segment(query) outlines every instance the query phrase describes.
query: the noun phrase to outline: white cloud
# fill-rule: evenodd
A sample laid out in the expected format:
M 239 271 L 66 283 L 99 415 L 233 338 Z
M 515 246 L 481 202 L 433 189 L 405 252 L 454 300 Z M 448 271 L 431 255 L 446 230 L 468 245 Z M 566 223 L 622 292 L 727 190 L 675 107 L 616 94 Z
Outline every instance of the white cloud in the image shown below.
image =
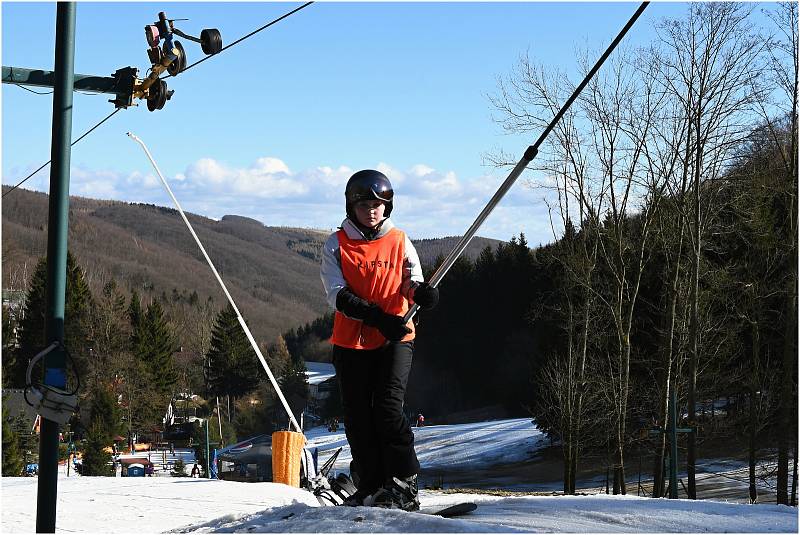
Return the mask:
M 185 176 L 190 180 L 201 183 L 214 184 L 223 184 L 229 177 L 229 172 L 221 165 L 212 158 L 202 158 L 189 166 L 185 172 Z
M 227 166 L 211 158 L 203 158 L 187 167 L 185 174 L 186 180 L 197 186 L 205 186 L 215 193 L 230 192 L 256 196 L 263 198 L 286 198 L 305 194 L 308 190 L 306 185 L 296 180 L 291 174 L 288 166 L 282 161 L 276 158 L 268 157 L 263 157 L 258 159 L 248 168 L 235 168 Z
M 423 164 L 417 164 L 411 167 L 411 173 L 418 177 L 422 177 L 430 174 L 434 172 L 434 169 L 430 167 Z
M 263 157 L 257 159 L 253 169 L 256 172 L 267 174 L 273 174 L 278 173 L 289 174 L 290 172 L 289 168 L 283 161 L 276 158 L 268 157 Z
M 160 187 L 160 181 L 153 173 L 143 174 L 137 170 L 127 175 L 125 181 L 128 185 L 136 187 L 155 188 Z
M 284 160 L 271 156 L 263 156 L 244 166 L 236 166 L 211 158 L 200 158 L 168 179 L 184 210 L 217 219 L 230 214 L 252 217 L 267 225 L 330 229 L 337 227 L 345 217 L 343 189 L 356 168 L 344 164 L 322 165 L 294 172 Z M 499 174 L 462 177 L 452 170 L 441 171 L 422 162 L 403 170 L 380 161 L 375 168 L 388 175 L 395 188 L 395 208 L 392 219 L 413 238 L 423 238 L 460 235 L 470 226 L 505 178 Z M 161 186 L 159 178 L 145 168 L 131 172 L 94 170 L 82 165 L 72 168 L 72 192 L 80 196 L 171 206 L 171 200 Z M 532 191 L 521 181 L 513 187 L 480 229 L 477 234 L 505 240 L 524 231 L 531 245 L 552 241 L 548 212 L 541 201 L 542 191 Z

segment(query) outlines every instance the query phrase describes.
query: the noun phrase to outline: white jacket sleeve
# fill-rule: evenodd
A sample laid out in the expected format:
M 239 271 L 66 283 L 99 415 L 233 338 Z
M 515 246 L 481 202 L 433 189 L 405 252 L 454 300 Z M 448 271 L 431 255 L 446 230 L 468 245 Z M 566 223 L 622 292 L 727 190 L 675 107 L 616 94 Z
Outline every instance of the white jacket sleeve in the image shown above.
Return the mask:
M 403 294 L 409 299 L 413 298 L 413 290 L 419 282 L 423 282 L 424 280 L 421 264 L 418 254 L 410 239 L 406 235 L 405 240 L 405 253 L 402 290 Z
M 327 301 L 332 310 L 336 310 L 336 298 L 339 291 L 346 286 L 346 282 L 342 273 L 341 268 L 338 237 L 336 233 L 332 233 L 326 241 L 323 247 L 320 275 L 326 294 Z

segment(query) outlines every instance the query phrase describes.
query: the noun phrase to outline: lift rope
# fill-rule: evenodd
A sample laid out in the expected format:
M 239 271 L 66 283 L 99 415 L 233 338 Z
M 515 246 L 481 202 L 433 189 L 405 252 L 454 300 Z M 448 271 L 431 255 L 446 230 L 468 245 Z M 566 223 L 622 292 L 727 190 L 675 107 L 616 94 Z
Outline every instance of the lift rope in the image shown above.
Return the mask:
M 145 144 L 142 140 L 129 131 L 127 135 L 141 146 L 151 163 L 185 223 L 229 301 L 237 316 L 238 321 L 269 378 L 292 423 L 298 432 L 302 434 L 302 429 L 295 418 L 291 409 L 283 394 L 260 349 L 227 288 L 202 244 L 178 201 Z
M 77 139 L 72 142 L 70 146 L 74 146 L 76 144 L 122 109 L 123 108 L 118 108 L 92 127 Z M 9 194 L 41 170 L 52 162 L 52 159 L 46 162 L 18 183 L 2 194 L 2 198 Z
M 539 147 L 573 102 L 579 95 L 614 50 L 648 5 L 650 1 L 644 1 L 639 7 L 613 41 L 594 65 L 551 121 L 536 141 L 526 149 L 522 157 L 463 236 L 437 269 L 429 280 L 430 286 L 436 287 L 466 248 L 476 233 L 478 229 L 529 164 L 537 155 Z M 408 322 L 414 315 L 418 309 L 418 304 L 413 304 L 404 316 L 404 321 Z
M 208 55 L 181 70 L 182 73 L 214 56 L 215 56 L 250 37 L 273 25 L 282 20 L 297 12 L 314 3 L 312 0 L 302 5 L 289 12 L 244 36 L 220 49 L 216 54 Z M 174 76 L 168 73 L 168 75 L 161 78 L 164 79 Z

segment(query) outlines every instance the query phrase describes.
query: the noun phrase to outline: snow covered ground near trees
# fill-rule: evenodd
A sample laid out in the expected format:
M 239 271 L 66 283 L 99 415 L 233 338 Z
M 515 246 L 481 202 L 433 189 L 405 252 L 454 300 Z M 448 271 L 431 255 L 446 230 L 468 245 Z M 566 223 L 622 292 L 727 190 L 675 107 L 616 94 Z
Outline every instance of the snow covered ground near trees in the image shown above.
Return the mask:
M 522 418 L 453 425 L 442 425 L 413 428 L 415 436 L 415 446 L 422 469 L 472 469 L 483 468 L 502 463 L 510 463 L 530 458 L 540 449 L 548 445 L 549 441 L 528 418 Z M 336 471 L 348 471 L 351 458 L 346 437 L 342 426 L 338 432 L 329 432 L 322 426 L 305 432 L 309 441 L 308 448 L 319 450 L 319 461 L 320 465 L 341 446 L 343 448 L 335 464 Z
M 751 505 L 705 500 L 699 501 L 656 499 L 598 494 L 589 496 L 497 496 L 482 494 L 455 494 L 424 490 L 420 493 L 424 509 L 431 510 L 467 500 L 480 504 L 476 512 L 456 519 L 445 519 L 423 514 L 366 508 L 322 507 L 309 492 L 271 483 L 249 483 L 172 477 L 132 478 L 68 477 L 61 472 L 58 490 L 57 532 L 109 533 L 218 532 L 415 532 L 569 532 L 573 533 L 626 532 L 765 532 L 798 533 L 798 508 L 765 504 Z M 533 429 L 530 420 L 521 419 L 452 426 L 434 426 L 416 429 L 417 447 L 423 468 L 476 467 L 528 458 L 546 442 Z M 37 478 L 2 478 L 2 533 L 35 532 Z M 338 447 L 345 446 L 337 466 L 344 470 L 350 460 L 343 434 L 314 429 L 307 433 L 311 447 L 319 447 L 321 461 Z

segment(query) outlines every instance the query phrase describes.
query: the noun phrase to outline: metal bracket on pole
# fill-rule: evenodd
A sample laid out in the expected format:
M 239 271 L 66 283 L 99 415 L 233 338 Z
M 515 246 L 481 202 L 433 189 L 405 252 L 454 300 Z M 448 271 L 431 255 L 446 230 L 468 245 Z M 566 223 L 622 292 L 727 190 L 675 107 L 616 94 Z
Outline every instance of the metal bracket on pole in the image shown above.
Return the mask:
M 650 2 L 643 2 L 614 40 L 599 59 L 555 116 L 534 144 L 528 147 L 520 161 L 514 167 L 506 179 L 464 235 L 432 276 L 429 282 L 431 286 L 436 287 L 466 248 L 478 229 L 533 159 L 537 155 L 539 147 L 567 110 L 600 68 L 607 58 L 613 51 Z M 403 317 L 407 323 L 416 313 L 418 307 L 415 303 Z
M 131 67 L 125 67 L 118 70 L 109 77 L 80 74 L 73 74 L 73 86 L 75 91 L 116 95 L 115 99 L 110 101 L 118 108 L 132 106 L 137 81 L 138 69 Z M 6 66 L 2 66 L 2 82 L 16 85 L 53 88 L 57 74 L 53 71 Z

